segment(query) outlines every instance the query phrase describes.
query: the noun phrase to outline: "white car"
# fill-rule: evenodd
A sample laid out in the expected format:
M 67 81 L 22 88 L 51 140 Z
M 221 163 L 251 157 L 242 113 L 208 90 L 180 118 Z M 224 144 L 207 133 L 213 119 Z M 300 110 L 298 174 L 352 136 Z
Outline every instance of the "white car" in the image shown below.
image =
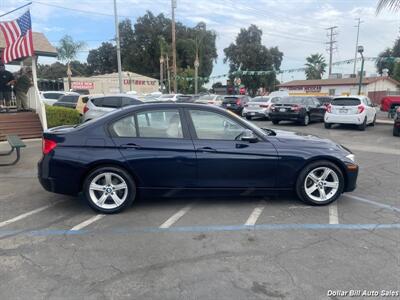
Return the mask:
M 66 94 L 66 92 L 62 91 L 40 91 L 40 95 L 41 101 L 48 105 L 52 106 L 55 102 L 57 102 L 60 98 Z
M 203 95 L 198 98 L 195 102 L 196 103 L 208 104 L 212 105 L 221 106 L 222 102 L 223 98 L 224 100 L 224 95 L 208 94 L 207 95 Z
M 351 96 L 337 97 L 333 99 L 331 103 L 327 106 L 327 110 L 324 117 L 325 128 L 329 129 L 334 124 L 352 124 L 357 125 L 359 130 L 365 130 L 366 126 L 369 125 L 374 126 L 376 119 L 376 110 L 374 106 L 369 98 L 365 96 Z
M 164 94 L 159 97 L 158 96 L 158 101 L 172 101 L 176 102 L 179 96 L 182 96 L 182 94 Z
M 245 105 L 243 110 L 242 112 L 242 116 L 247 117 L 245 118 L 249 120 L 254 117 L 259 118 L 269 118 L 269 114 L 271 110 L 271 106 L 276 103 L 282 98 L 278 96 L 273 97 L 267 96 L 259 96 L 252 99 Z

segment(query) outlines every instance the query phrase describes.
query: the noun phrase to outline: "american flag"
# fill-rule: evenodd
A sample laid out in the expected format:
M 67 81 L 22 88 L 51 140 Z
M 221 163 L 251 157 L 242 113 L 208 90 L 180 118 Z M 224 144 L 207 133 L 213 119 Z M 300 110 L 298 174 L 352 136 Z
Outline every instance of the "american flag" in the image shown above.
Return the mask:
M 33 46 L 32 33 L 31 19 L 29 10 L 17 19 L 10 21 L 4 22 L 0 22 L 0 28 L 4 36 L 6 42 L 6 46 L 3 51 L 1 56 L 3 63 L 7 63 L 11 61 L 15 60 L 19 58 L 32 56 L 34 52 Z

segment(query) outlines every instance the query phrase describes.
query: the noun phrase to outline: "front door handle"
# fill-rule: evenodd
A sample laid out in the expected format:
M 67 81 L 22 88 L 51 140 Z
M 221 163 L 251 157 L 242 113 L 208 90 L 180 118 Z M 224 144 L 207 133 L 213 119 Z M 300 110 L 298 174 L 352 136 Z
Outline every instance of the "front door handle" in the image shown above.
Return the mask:
M 246 148 L 250 145 L 246 144 L 238 143 L 237 145 L 236 143 L 236 148 L 238 149 L 245 148 Z
M 141 146 L 134 143 L 129 143 L 121 145 L 122 148 L 129 148 L 140 149 L 141 147 Z
M 202 152 L 217 152 L 217 150 L 213 148 L 209 147 L 200 147 L 202 148 L 198 148 L 197 151 Z

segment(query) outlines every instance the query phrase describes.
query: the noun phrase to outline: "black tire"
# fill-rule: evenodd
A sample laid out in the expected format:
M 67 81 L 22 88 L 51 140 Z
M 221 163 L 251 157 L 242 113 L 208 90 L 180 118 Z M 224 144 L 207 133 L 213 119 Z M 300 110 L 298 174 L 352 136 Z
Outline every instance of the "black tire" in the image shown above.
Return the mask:
M 246 116 L 247 121 L 248 120 L 252 120 L 252 117 L 250 116 Z
M 400 128 L 394 127 L 393 130 L 393 136 L 400 136 Z
M 310 117 L 308 113 L 306 113 L 304 117 L 301 121 L 301 125 L 305 126 L 309 125 L 310 121 Z
M 363 123 L 360 125 L 358 125 L 358 129 L 361 131 L 365 131 L 365 130 L 367 126 L 367 119 L 365 118 Z
M 132 204 L 132 203 L 136 197 L 136 185 L 134 181 L 128 172 L 121 168 L 116 166 L 103 166 L 95 169 L 88 174 L 85 179 L 83 186 L 83 193 L 87 202 L 92 209 L 98 212 L 108 214 L 118 213 L 122 211 Z M 97 205 L 91 197 L 89 188 L 90 184 L 95 177 L 103 173 L 107 173 L 108 172 L 114 173 L 123 178 L 126 183 L 128 189 L 126 198 L 124 202 L 119 206 L 115 208 L 110 209 L 106 209 L 101 207 Z
M 324 123 L 324 127 L 327 129 L 330 129 L 332 126 L 332 124 L 330 123 Z
M 344 177 L 342 172 L 339 167 L 337 167 L 333 162 L 327 161 L 322 160 L 320 161 L 316 161 L 311 163 L 304 168 L 300 173 L 297 179 L 296 186 L 296 193 L 299 198 L 303 201 L 309 204 L 314 205 L 325 205 L 333 202 L 343 193 L 344 187 Z M 325 201 L 316 201 L 308 196 L 305 190 L 305 181 L 309 173 L 313 170 L 320 167 L 327 167 L 334 171 L 338 177 L 339 183 L 338 189 L 332 197 Z
M 275 119 L 272 119 L 272 123 L 275 125 L 279 124 L 280 121 Z

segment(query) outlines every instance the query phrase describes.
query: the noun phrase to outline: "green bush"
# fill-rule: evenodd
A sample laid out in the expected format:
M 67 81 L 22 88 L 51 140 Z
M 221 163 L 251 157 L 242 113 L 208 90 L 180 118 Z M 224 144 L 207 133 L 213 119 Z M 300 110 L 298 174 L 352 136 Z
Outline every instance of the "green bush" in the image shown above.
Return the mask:
M 48 128 L 50 128 L 63 125 L 72 125 L 80 123 L 80 115 L 78 111 L 74 109 L 62 107 L 46 105 L 46 110 L 47 122 Z

